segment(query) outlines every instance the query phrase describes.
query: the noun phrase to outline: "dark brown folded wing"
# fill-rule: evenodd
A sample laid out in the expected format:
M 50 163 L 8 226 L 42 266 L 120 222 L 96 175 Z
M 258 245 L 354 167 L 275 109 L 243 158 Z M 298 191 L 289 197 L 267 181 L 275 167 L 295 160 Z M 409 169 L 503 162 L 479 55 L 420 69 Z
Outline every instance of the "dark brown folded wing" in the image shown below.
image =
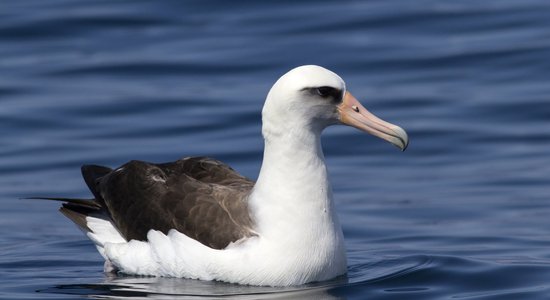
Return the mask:
M 208 246 L 217 249 L 223 249 L 230 243 L 253 235 L 252 223 L 247 204 L 247 198 L 254 184 L 252 181 L 240 175 L 227 165 L 213 159 L 202 157 L 193 157 L 179 160 L 171 163 L 155 164 L 139 161 L 132 161 L 114 170 L 98 166 L 82 166 L 82 172 L 86 182 L 100 205 L 105 208 L 114 225 L 126 239 L 146 240 L 146 233 L 152 229 L 166 233 L 171 229 L 175 229 Z

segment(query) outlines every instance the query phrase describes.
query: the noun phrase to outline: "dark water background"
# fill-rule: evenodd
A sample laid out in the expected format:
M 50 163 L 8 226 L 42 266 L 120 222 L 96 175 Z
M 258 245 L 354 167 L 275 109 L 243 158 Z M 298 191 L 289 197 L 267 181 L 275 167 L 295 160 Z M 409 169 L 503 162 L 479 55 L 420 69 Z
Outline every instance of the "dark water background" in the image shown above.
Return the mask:
M 550 299 L 550 2 L 545 0 L 437 1 L 112 1 L 0 1 L 0 299 L 117 298 L 183 298 L 197 296 L 231 295 L 235 298 L 465 299 Z M 331 128 L 324 133 L 324 148 L 345 233 L 349 260 L 348 279 L 285 289 L 259 288 L 181 279 L 125 277 L 108 277 L 102 273 L 102 259 L 88 240 L 56 210 L 59 204 L 18 199 L 27 196 L 45 195 L 89 197 L 78 169 L 84 162 L 117 166 L 131 159 L 161 162 L 192 155 L 207 155 L 221 159 L 251 178 L 256 178 L 261 160 L 260 110 L 270 85 L 291 67 L 319 63 L 343 76 L 350 90 L 375 114 L 408 130 L 411 146 L 404 154 L 384 142 L 347 127 Z

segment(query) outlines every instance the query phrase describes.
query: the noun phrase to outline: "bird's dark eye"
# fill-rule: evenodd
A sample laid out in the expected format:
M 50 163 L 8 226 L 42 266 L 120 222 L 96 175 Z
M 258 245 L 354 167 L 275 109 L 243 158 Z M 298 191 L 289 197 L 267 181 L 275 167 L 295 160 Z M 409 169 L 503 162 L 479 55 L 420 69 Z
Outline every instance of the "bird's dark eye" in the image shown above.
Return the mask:
M 324 98 L 336 95 L 338 94 L 336 89 L 332 87 L 326 86 L 321 87 L 315 88 L 315 93 L 320 96 Z
M 319 87 L 306 87 L 301 90 L 311 94 L 312 95 L 323 98 L 335 103 L 338 103 L 342 101 L 343 93 L 340 89 L 329 86 L 323 86 Z

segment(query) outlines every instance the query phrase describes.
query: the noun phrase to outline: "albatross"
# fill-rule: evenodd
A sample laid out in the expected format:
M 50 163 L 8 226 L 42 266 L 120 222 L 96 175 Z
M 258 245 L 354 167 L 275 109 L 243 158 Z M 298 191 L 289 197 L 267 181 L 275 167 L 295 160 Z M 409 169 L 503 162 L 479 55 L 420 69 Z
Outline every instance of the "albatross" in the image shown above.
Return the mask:
M 408 136 L 402 128 L 379 119 L 358 102 L 346 88 L 345 82 L 336 74 L 320 66 L 308 65 L 292 69 L 277 80 L 268 93 L 262 112 L 262 132 L 265 143 L 263 162 L 256 182 L 244 177 L 222 162 L 208 157 L 188 157 L 173 162 L 157 164 L 133 160 L 115 169 L 93 165 L 83 165 L 82 170 L 83 177 L 94 199 L 46 198 L 63 201 L 60 211 L 83 230 L 105 260 L 104 271 L 138 275 L 159 276 L 221 281 L 249 285 L 287 286 L 332 279 L 346 273 L 347 263 L 342 230 L 334 206 L 333 196 L 320 139 L 322 131 L 330 125 L 341 124 L 352 126 L 389 142 L 402 150 L 408 146 Z

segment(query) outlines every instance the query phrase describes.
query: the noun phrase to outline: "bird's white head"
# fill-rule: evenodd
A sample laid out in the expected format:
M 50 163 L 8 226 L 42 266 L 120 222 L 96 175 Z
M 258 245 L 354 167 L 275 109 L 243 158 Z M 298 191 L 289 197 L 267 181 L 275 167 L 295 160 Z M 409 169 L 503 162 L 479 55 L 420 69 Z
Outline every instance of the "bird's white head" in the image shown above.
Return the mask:
M 408 146 L 408 137 L 405 131 L 399 127 L 377 118 L 358 102 L 346 89 L 345 83 L 340 76 L 331 71 L 319 66 L 311 65 L 296 67 L 283 75 L 273 86 L 268 95 L 262 112 L 264 137 L 276 135 L 285 135 L 307 131 L 319 135 L 323 129 L 330 125 L 339 124 L 349 125 L 388 141 L 403 150 Z

